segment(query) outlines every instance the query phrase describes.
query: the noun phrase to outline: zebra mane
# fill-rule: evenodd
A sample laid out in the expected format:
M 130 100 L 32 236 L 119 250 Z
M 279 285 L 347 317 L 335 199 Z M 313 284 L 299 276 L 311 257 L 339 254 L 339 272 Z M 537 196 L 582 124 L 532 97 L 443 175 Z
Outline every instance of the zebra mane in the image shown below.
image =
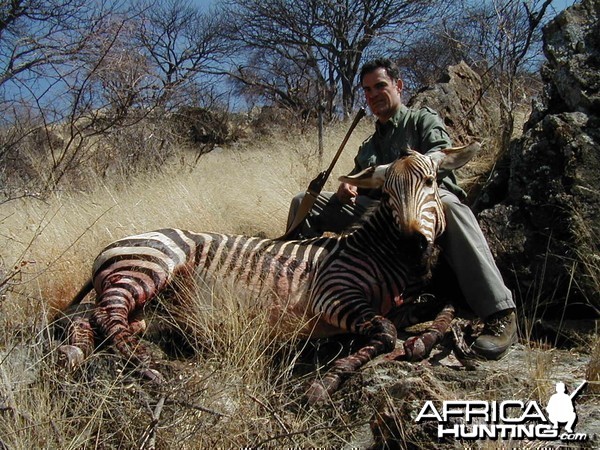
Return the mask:
M 354 222 L 347 227 L 341 234 L 343 235 L 347 235 L 352 233 L 359 229 L 362 229 L 366 223 L 370 222 L 371 218 L 382 205 L 386 206 L 380 201 L 374 203 L 365 209 L 364 213 Z
M 431 280 L 432 270 L 436 266 L 440 250 L 439 246 L 435 243 L 423 251 L 416 248 L 414 239 L 399 232 L 391 232 L 390 239 L 396 248 L 401 249 L 404 257 L 414 257 L 411 265 L 412 275 L 417 282 L 416 285 L 424 286 Z M 357 223 L 353 224 L 341 236 L 342 239 L 352 239 L 352 236 L 358 235 L 362 233 L 369 233 L 370 228 L 378 229 L 381 223 L 391 223 L 392 212 L 390 208 L 385 202 L 381 201 L 369 207 Z M 377 235 L 378 241 L 383 235 Z M 395 228 L 395 226 L 389 226 Z

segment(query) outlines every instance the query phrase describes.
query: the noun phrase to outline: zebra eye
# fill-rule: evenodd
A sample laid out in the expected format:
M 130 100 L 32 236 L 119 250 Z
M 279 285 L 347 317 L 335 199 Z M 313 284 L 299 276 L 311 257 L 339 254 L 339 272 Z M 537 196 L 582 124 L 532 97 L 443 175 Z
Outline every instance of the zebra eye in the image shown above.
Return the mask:
M 434 177 L 430 176 L 431 177 L 427 177 L 424 182 L 427 187 L 432 187 L 434 183 L 435 180 Z

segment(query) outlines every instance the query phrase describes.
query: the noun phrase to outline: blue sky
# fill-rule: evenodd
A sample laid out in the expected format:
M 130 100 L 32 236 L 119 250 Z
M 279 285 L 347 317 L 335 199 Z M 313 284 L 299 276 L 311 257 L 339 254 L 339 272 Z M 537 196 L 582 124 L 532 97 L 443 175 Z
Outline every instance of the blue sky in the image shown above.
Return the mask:
M 218 2 L 218 0 L 192 0 L 192 4 L 194 4 L 203 9 L 207 9 L 212 5 Z
M 573 0 L 554 0 L 551 6 L 554 8 L 557 13 L 563 10 L 572 5 L 577 1 Z
M 576 0 L 554 0 L 551 6 L 551 9 L 548 14 L 547 20 L 551 20 L 557 13 L 563 10 L 567 7 L 570 6 L 576 2 Z M 200 8 L 206 10 L 210 8 L 211 6 L 219 4 L 221 0 L 190 0 L 193 5 L 196 5 Z M 10 90 L 15 88 L 11 84 L 7 84 L 4 88 Z M 469 0 L 472 1 L 483 1 L 481 0 Z

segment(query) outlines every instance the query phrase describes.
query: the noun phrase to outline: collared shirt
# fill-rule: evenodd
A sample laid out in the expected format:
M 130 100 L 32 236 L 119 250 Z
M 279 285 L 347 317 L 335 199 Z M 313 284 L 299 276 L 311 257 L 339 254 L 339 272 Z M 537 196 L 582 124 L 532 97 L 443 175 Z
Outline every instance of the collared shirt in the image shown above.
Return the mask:
M 375 133 L 362 144 L 355 158 L 355 167 L 351 173 L 354 174 L 371 166 L 391 163 L 411 149 L 435 157 L 435 153 L 452 146 L 451 139 L 439 115 L 428 107 L 417 109 L 411 109 L 402 104 L 396 114 L 384 124 L 377 122 Z M 452 171 L 440 171 L 438 175 L 438 182 L 456 195 L 462 198 L 466 197 L 465 193 L 457 184 L 456 179 Z

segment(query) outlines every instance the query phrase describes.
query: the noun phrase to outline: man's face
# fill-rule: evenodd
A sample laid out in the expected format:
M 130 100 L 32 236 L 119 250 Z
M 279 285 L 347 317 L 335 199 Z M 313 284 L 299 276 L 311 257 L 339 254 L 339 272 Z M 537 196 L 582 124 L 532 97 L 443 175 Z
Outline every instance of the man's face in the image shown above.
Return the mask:
M 375 71 L 365 74 L 362 82 L 362 86 L 368 106 L 382 124 L 391 118 L 401 105 L 401 95 L 403 84 L 401 80 L 394 81 L 387 73 L 384 68 L 377 68 Z

